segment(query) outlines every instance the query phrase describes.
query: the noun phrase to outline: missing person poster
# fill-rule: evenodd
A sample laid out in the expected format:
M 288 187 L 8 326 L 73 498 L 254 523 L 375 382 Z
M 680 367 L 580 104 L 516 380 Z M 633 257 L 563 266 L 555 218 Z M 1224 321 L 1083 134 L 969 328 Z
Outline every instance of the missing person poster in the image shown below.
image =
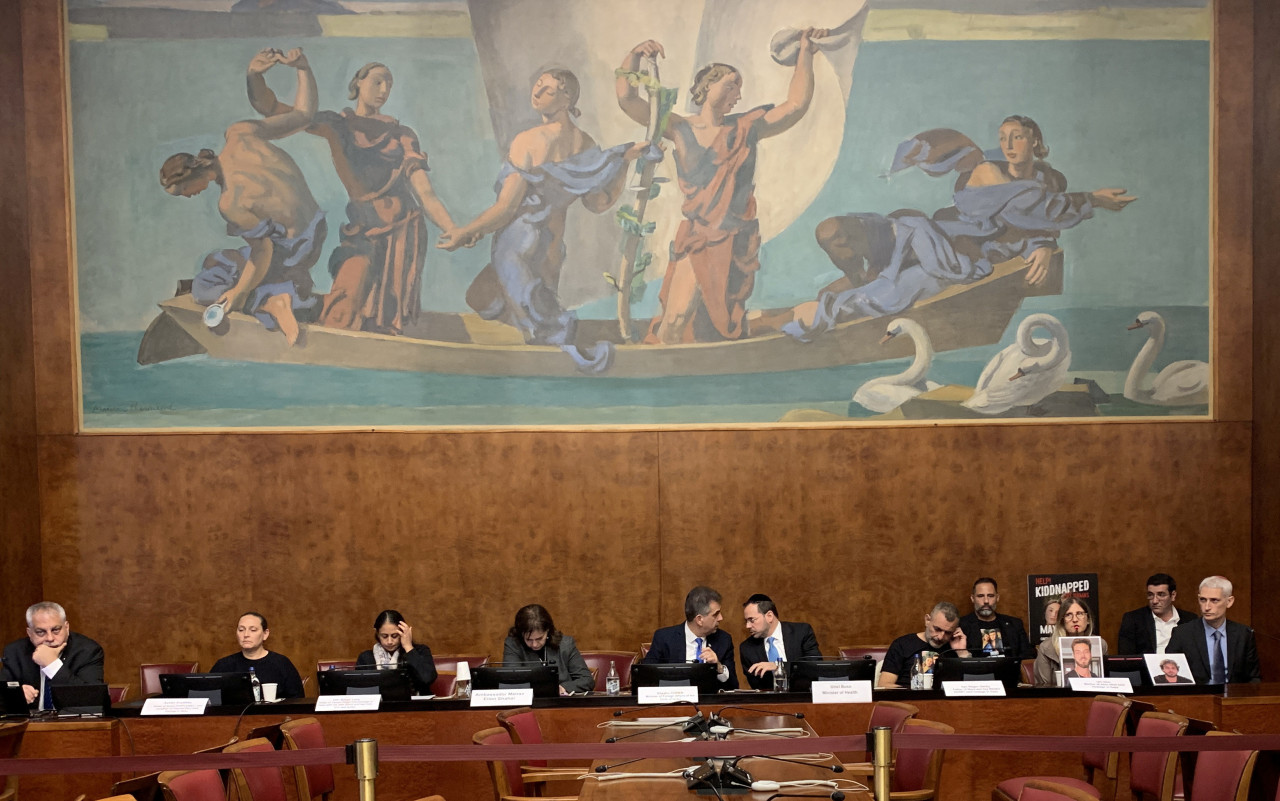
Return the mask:
M 1084 628 L 1086 632 L 1096 635 L 1099 610 L 1098 577 L 1096 573 L 1076 574 L 1029 574 L 1028 579 L 1028 607 L 1029 619 L 1028 634 L 1033 645 L 1052 635 L 1055 627 L 1066 613 L 1064 606 L 1070 606 L 1073 625 L 1079 626 L 1081 610 L 1086 615 Z

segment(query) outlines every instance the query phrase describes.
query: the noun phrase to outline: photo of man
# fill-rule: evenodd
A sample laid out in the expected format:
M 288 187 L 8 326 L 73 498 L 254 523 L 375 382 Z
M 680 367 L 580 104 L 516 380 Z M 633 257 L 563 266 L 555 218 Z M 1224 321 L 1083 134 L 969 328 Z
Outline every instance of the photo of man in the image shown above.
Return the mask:
M 1184 654 L 1146 654 L 1146 662 L 1153 684 L 1158 685 L 1181 684 L 1194 684 L 1189 665 Z
M 1099 637 L 1059 637 L 1059 647 L 1061 660 L 1064 670 L 1063 678 L 1066 685 L 1070 686 L 1070 680 L 1080 678 L 1102 678 L 1101 659 L 1102 647 Z

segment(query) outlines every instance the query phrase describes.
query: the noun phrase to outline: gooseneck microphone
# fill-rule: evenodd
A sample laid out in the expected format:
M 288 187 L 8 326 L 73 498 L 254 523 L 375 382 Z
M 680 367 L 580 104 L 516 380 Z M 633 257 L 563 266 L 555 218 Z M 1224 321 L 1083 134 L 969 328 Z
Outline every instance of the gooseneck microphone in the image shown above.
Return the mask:
M 701 719 L 701 712 L 692 718 L 683 719 L 659 725 L 646 729 L 642 729 L 620 737 L 617 736 L 606 738 L 605 743 L 614 743 L 667 728 L 679 726 L 684 727 L 688 726 L 696 718 Z
M 770 710 L 764 710 L 750 707 L 740 706 L 725 706 L 718 710 L 714 713 L 717 717 L 727 710 L 740 710 L 754 712 L 760 714 L 774 715 L 788 717 L 792 717 L 798 719 L 804 719 L 806 715 L 802 712 L 789 712 Z
M 759 759 L 798 764 L 820 769 L 825 769 L 837 774 L 845 771 L 843 765 L 837 764 L 833 765 L 829 765 L 807 761 L 767 755 L 745 755 L 731 759 L 730 764 L 736 766 L 739 762 L 750 759 Z
M 774 799 L 786 797 L 793 798 L 820 798 L 824 797 L 828 798 L 832 801 L 844 801 L 846 795 L 841 791 L 837 790 L 829 793 L 816 794 L 792 793 L 775 793 L 764 800 L 767 801 L 773 801 Z
M 640 706 L 633 710 L 615 710 L 612 717 L 619 717 L 626 715 L 641 713 L 672 706 L 685 705 L 693 706 L 697 710 L 699 709 L 698 705 L 692 701 L 683 700 L 654 705 L 648 705 Z
M 595 772 L 600 773 L 604 773 L 614 768 L 634 763 L 647 758 L 645 757 L 640 757 L 627 760 L 609 765 L 600 765 L 594 768 Z

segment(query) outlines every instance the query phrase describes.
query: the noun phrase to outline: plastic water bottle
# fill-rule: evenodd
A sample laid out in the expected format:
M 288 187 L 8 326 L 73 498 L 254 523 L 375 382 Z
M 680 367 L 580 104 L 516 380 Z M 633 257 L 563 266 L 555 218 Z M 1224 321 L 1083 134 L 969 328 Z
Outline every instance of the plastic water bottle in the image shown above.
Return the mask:
M 784 693 L 789 691 L 789 675 L 787 663 L 780 659 L 774 672 L 774 691 Z
M 255 702 L 262 702 L 263 694 L 262 685 L 254 667 L 250 667 L 249 672 L 250 680 Z
M 923 667 L 921 655 L 918 653 L 914 656 L 910 671 L 910 689 L 915 690 L 923 689 Z
M 612 696 L 617 696 L 620 692 L 620 678 L 616 668 L 616 663 L 611 660 L 609 671 L 607 675 L 605 684 L 607 695 Z

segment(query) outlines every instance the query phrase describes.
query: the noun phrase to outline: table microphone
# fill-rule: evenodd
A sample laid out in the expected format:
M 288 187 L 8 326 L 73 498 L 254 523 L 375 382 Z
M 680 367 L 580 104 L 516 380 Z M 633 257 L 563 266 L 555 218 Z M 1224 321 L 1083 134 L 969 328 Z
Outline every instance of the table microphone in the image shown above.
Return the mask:
M 748 759 L 760 759 L 784 762 L 803 765 L 816 768 L 829 770 L 834 773 L 842 773 L 846 770 L 842 765 L 838 764 L 834 765 L 829 765 L 801 760 L 765 755 L 745 755 L 732 759 L 731 763 L 736 766 L 738 762 Z
M 792 717 L 798 719 L 804 719 L 806 715 L 802 712 L 789 712 L 770 710 L 764 710 L 742 706 L 725 706 L 713 713 L 718 717 L 725 711 L 732 709 L 755 712 L 761 714 L 765 714 Z
M 645 757 L 640 757 L 612 764 L 613 765 L 601 765 L 594 768 L 595 772 L 600 773 L 604 773 L 614 768 L 625 765 L 634 763 L 647 758 Z
M 616 736 L 607 738 L 604 742 L 609 743 L 614 743 L 663 729 L 678 726 L 684 727 L 690 725 L 691 721 L 702 718 L 701 713 L 693 717 L 655 726 L 647 729 L 642 729 L 620 737 Z
M 647 712 L 656 709 L 679 705 L 691 705 L 697 710 L 699 709 L 698 705 L 691 701 L 683 700 L 654 705 L 644 705 L 635 710 L 616 710 L 612 713 L 614 717 L 619 717 L 641 712 Z
M 775 799 L 783 797 L 802 798 L 820 798 L 825 797 L 831 799 L 831 801 L 844 801 L 846 795 L 842 791 L 836 790 L 826 794 L 822 794 L 784 793 L 775 793 L 764 800 L 771 801 Z

